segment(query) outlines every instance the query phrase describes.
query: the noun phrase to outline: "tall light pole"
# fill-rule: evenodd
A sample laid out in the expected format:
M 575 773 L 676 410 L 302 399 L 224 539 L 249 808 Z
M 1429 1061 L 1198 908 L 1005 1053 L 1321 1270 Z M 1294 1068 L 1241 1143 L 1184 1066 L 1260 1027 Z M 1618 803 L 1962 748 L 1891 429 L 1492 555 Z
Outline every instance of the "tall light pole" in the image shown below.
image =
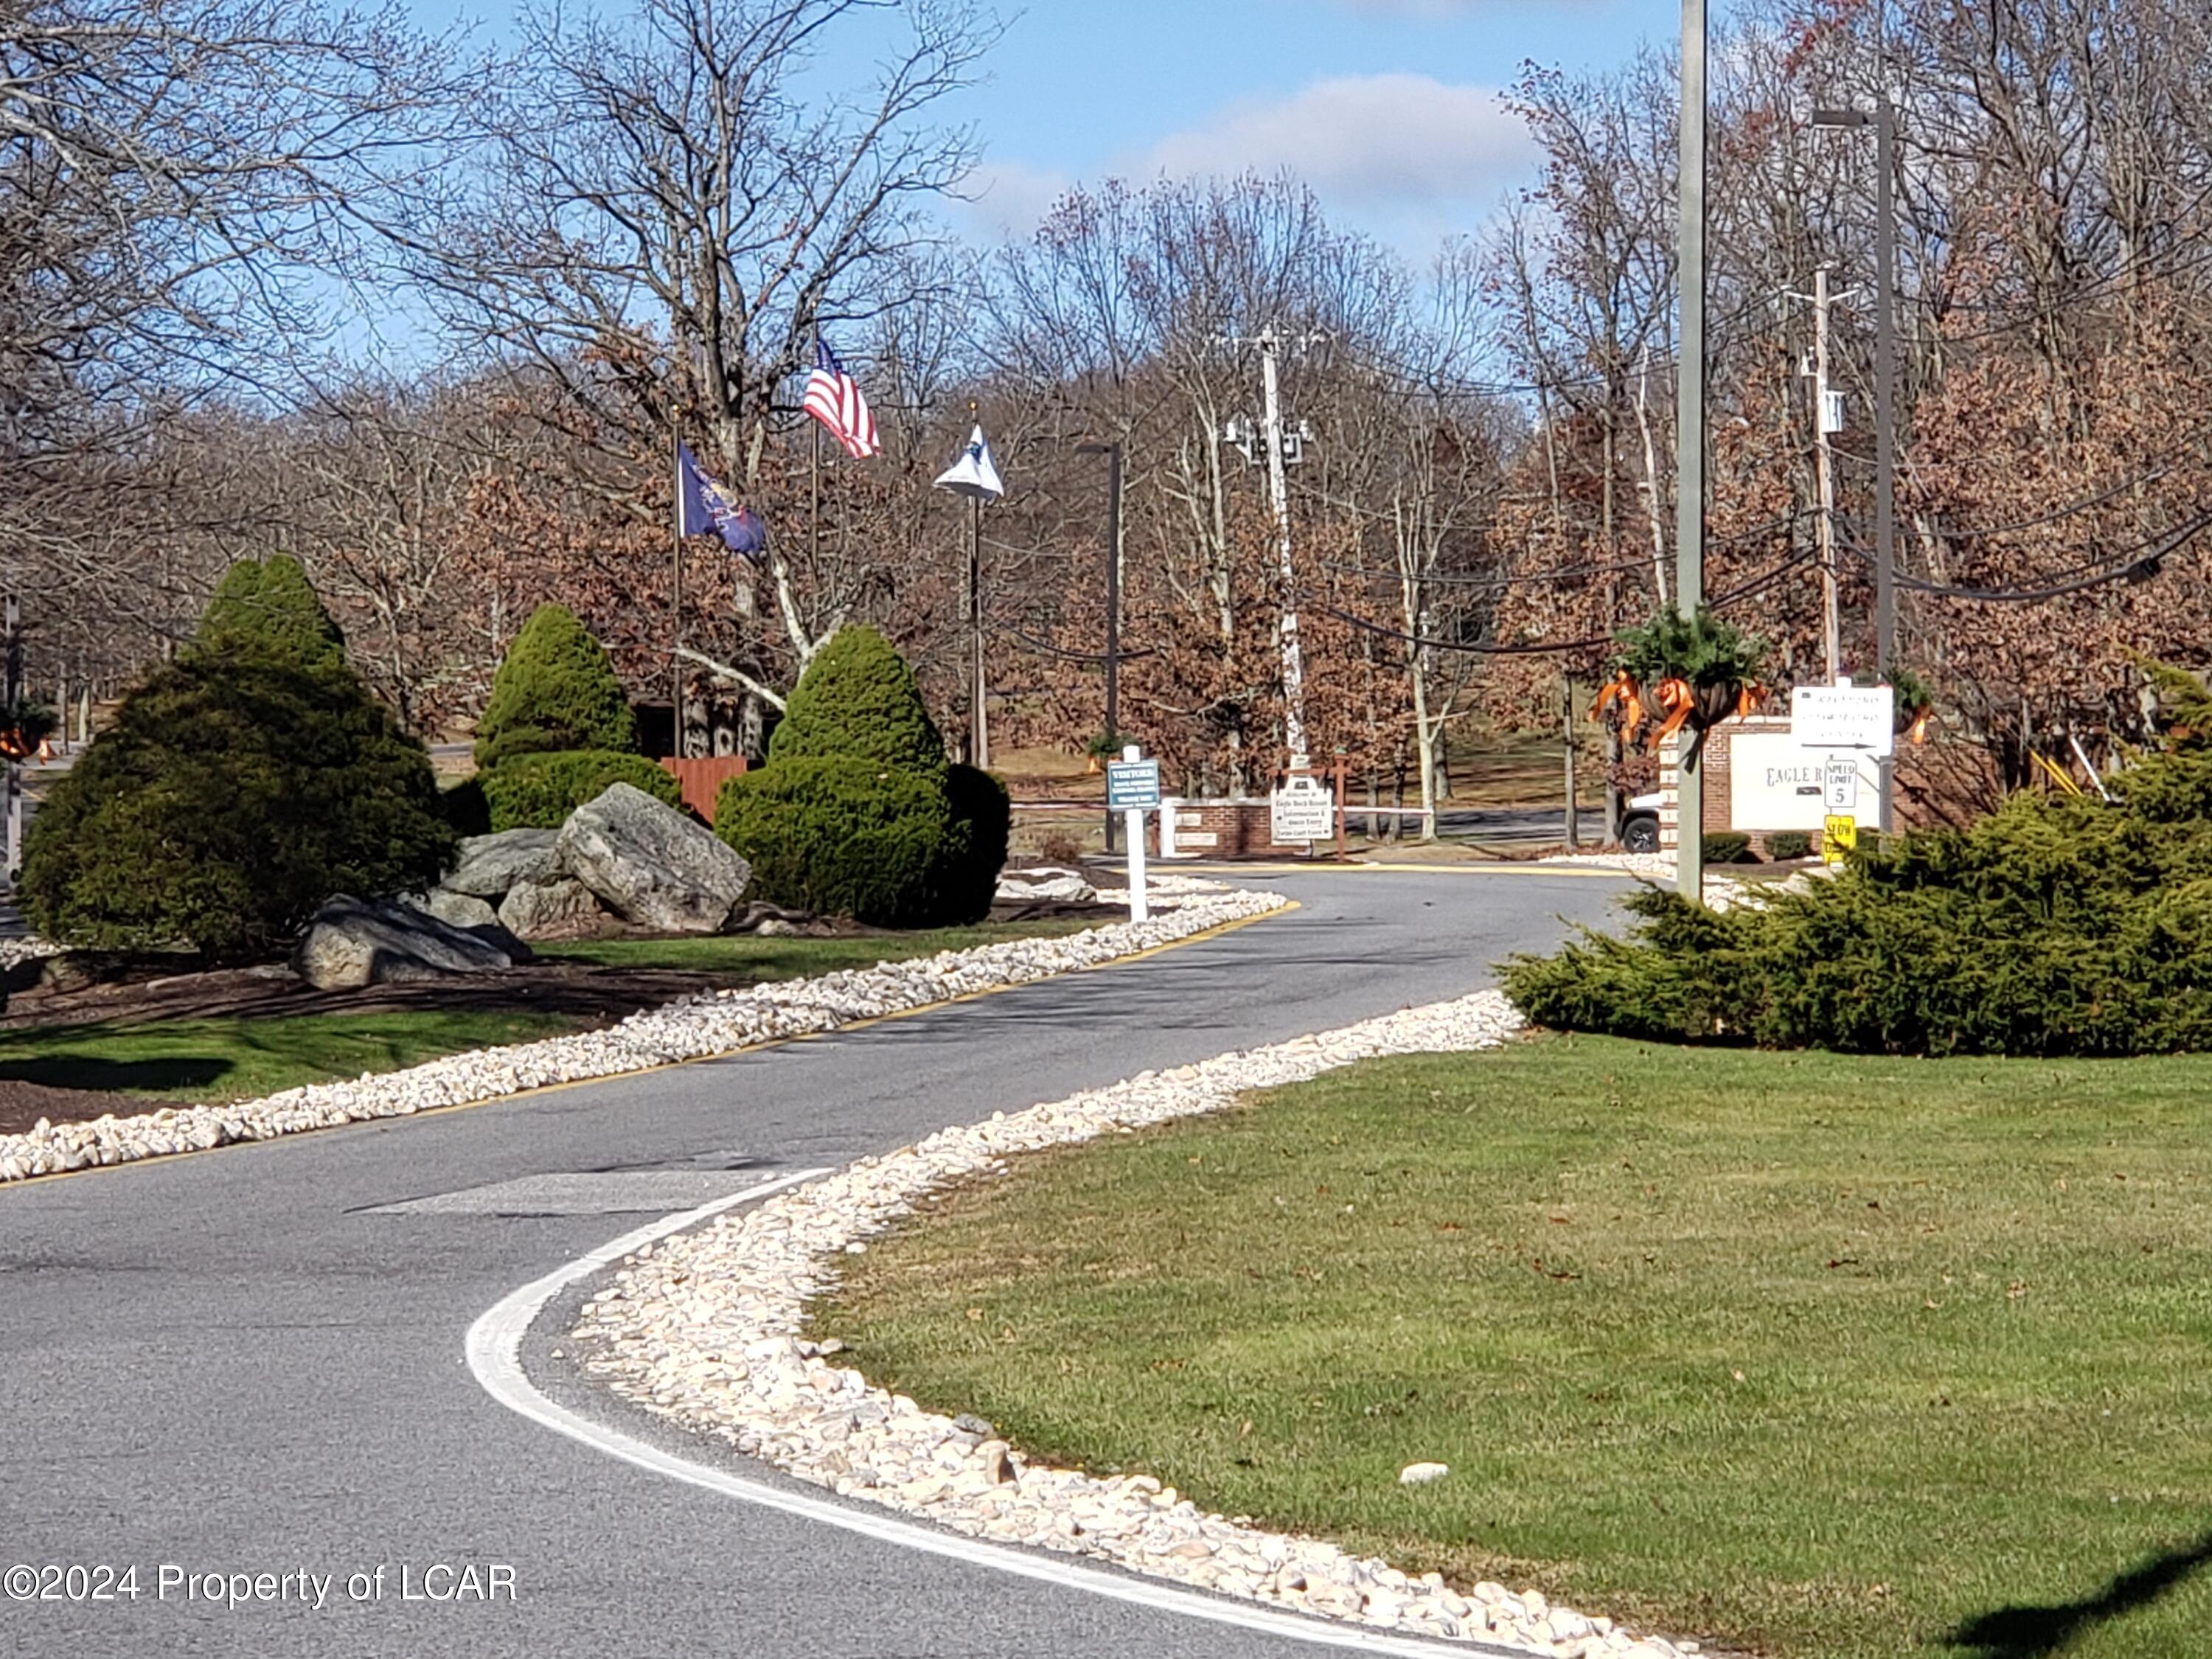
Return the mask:
M 1076 447 L 1079 454 L 1105 453 L 1109 458 L 1109 499 L 1104 552 L 1106 606 L 1104 667 L 1104 714 L 1106 733 L 1110 743 L 1119 745 L 1118 683 L 1120 613 L 1121 527 L 1123 448 L 1120 441 L 1081 443 Z M 1115 850 L 1115 812 L 1109 805 L 1105 817 L 1104 847 L 1109 854 Z
M 1680 322 L 1677 376 L 1677 599 L 1682 613 L 1692 616 L 1703 601 L 1706 374 L 1705 331 L 1705 273 L 1706 0 L 1683 0 L 1678 201 L 1678 261 Z M 1702 756 L 1686 744 L 1677 744 L 1678 890 L 1693 903 L 1702 903 Z

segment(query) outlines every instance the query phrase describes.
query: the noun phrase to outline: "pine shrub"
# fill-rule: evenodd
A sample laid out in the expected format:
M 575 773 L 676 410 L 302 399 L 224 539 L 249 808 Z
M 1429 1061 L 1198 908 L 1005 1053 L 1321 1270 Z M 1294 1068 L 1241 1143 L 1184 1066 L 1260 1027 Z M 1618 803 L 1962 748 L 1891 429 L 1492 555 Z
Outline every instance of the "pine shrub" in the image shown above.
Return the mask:
M 517 755 L 555 751 L 635 750 L 635 718 L 605 650 L 572 611 L 556 604 L 539 606 L 515 637 L 497 669 L 478 727 L 475 757 L 480 769 L 492 769 Z
M 913 670 L 878 630 L 863 625 L 842 628 L 811 660 L 771 738 L 769 752 L 770 764 L 788 758 L 853 757 L 942 775 L 947 767 L 943 740 L 924 703 Z
M 589 750 L 518 755 L 477 775 L 492 833 L 518 828 L 559 828 L 576 808 L 593 799 L 617 781 L 629 784 L 680 810 L 680 787 L 673 775 L 656 763 L 634 754 Z
M 1774 893 L 1763 906 L 1714 914 L 1655 888 L 1626 902 L 1634 920 L 1625 939 L 1588 932 L 1551 957 L 1516 957 L 1504 970 L 1507 992 L 1530 1018 L 1545 1024 L 1666 1041 L 1725 1042 L 1910 1054 L 2115 1055 L 2198 1050 L 2212 1045 L 2212 755 L 2174 754 L 2147 759 L 2123 775 L 2124 803 L 2019 796 L 1972 828 L 1911 832 L 1854 853 L 1842 872 L 1800 895 Z
M 1737 831 L 1716 831 L 1704 834 L 1701 838 L 1703 858 L 1708 864 L 1730 864 L 1746 861 L 1749 859 L 1750 837 L 1747 833 Z
M 943 777 L 854 756 L 785 757 L 725 781 L 717 805 L 716 831 L 752 865 L 751 894 L 774 903 L 887 927 L 919 927 L 975 919 L 969 905 L 952 902 L 947 874 L 963 866 L 969 847 L 967 825 L 953 819 Z
M 1809 833 L 1802 831 L 1778 831 L 1769 833 L 1765 838 L 1768 856 L 1774 860 L 1790 860 L 1808 856 L 1813 849 L 1813 837 Z
M 193 641 L 174 663 L 155 669 L 127 694 L 113 724 L 55 784 L 29 831 L 21 886 L 37 930 L 65 943 L 102 949 L 193 948 L 211 962 L 256 961 L 278 953 L 322 902 L 337 891 L 374 896 L 434 883 L 455 848 L 425 750 L 368 691 L 343 659 L 342 638 L 291 560 L 234 568 Z
M 917 927 L 972 922 L 988 915 L 1006 850 L 1012 809 L 1001 782 L 973 767 L 949 766 L 909 667 L 874 629 L 848 627 L 826 645 L 808 666 L 771 741 L 769 765 L 726 781 L 717 801 L 716 831 L 753 865 L 753 892 L 773 902 L 884 927 Z

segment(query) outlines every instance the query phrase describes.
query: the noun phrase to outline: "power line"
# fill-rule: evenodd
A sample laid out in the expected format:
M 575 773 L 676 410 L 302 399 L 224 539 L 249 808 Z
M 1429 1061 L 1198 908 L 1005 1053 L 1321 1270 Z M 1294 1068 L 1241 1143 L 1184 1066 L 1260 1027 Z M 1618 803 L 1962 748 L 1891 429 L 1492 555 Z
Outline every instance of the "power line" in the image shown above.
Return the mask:
M 2126 559 L 2109 565 L 2089 575 L 2033 588 L 2001 589 L 1938 583 L 1899 573 L 1894 578 L 1899 584 L 1936 597 L 1983 603 L 2031 603 L 2063 596 L 2116 580 L 2133 578 L 2141 580 L 2155 573 L 2155 564 L 2212 524 L 2212 511 L 2202 512 L 2180 527 L 2136 544 Z M 1863 562 L 1872 562 L 1872 556 L 1855 543 L 1844 543 L 1847 550 Z

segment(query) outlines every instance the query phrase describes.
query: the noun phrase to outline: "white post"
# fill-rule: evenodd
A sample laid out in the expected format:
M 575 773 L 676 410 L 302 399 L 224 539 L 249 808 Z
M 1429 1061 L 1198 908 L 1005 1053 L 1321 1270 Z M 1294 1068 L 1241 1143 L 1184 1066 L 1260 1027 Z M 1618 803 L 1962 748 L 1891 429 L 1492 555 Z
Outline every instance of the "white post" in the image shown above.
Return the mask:
M 1308 760 L 1302 659 L 1284 455 L 1284 438 L 1277 375 L 1277 337 L 1271 323 L 1260 336 L 1263 384 L 1262 438 L 1267 449 L 1271 501 L 1278 528 L 1278 579 L 1281 585 L 1280 666 L 1285 697 L 1285 739 L 1291 770 L 1304 769 Z
M 1132 807 L 1125 812 L 1125 836 L 1127 845 L 1127 880 L 1131 922 L 1147 921 L 1149 915 L 1146 890 L 1144 810 Z M 1129 763 L 1140 759 L 1139 746 L 1133 744 L 1124 746 L 1121 758 Z

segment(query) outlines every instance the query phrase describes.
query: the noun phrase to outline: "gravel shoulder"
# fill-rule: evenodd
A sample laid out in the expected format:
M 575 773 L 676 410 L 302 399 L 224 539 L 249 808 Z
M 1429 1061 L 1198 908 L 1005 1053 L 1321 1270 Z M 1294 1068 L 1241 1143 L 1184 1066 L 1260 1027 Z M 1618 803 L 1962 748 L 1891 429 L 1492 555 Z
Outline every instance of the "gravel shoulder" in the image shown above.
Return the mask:
M 1250 1090 L 1294 1083 L 1376 1054 L 1494 1048 L 1518 1030 L 1519 1018 L 1498 992 L 1485 991 L 1315 1035 L 1231 1053 L 939 1133 L 624 1256 L 613 1281 L 584 1303 L 569 1337 L 583 1371 L 635 1406 L 846 1498 L 884 1506 L 988 1541 L 1079 1556 L 1206 1591 L 1407 1635 L 1460 1640 L 1568 1659 L 1674 1659 L 1698 1647 L 1642 1634 L 1489 1582 L 1456 1590 L 1433 1572 L 1417 1578 L 1320 1540 L 1261 1530 L 1240 1517 L 1207 1513 L 1146 1475 L 1107 1479 L 1030 1462 L 979 1420 L 926 1411 L 832 1361 L 841 1345 L 807 1328 L 808 1305 L 837 1283 L 839 1262 L 907 1218 L 926 1196 L 1003 1171 L 1006 1158 L 1230 1107 Z

